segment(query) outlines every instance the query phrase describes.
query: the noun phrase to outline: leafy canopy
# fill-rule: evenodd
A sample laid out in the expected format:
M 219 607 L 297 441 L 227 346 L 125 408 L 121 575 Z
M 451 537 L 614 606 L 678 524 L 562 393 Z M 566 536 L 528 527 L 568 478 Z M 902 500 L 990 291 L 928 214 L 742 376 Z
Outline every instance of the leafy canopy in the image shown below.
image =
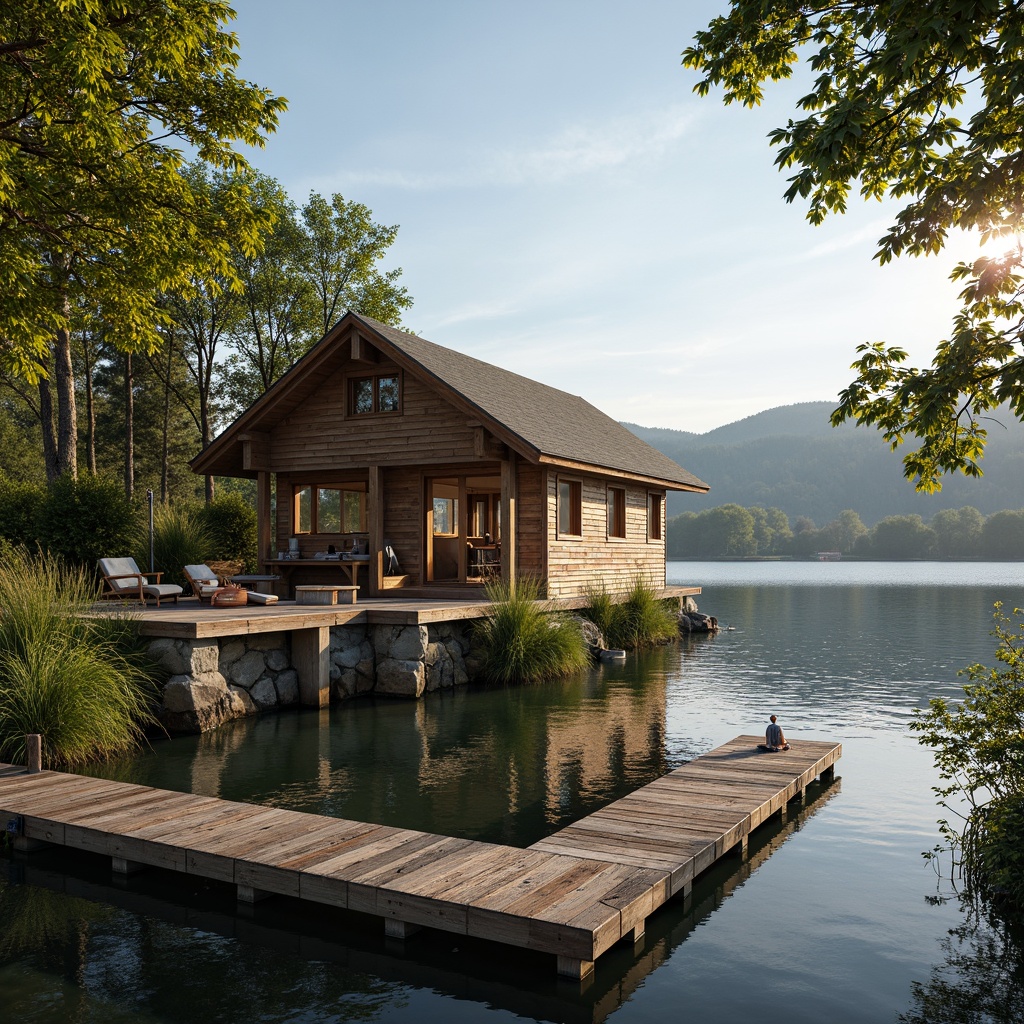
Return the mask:
M 127 350 L 155 349 L 161 314 L 154 296 L 187 286 L 194 266 L 212 264 L 230 278 L 228 234 L 243 246 L 254 246 L 266 224 L 242 184 L 232 195 L 228 217 L 213 209 L 180 172 L 187 152 L 211 166 L 237 170 L 246 164 L 233 145 L 261 146 L 266 132 L 273 131 L 286 101 L 233 74 L 238 61 L 235 36 L 222 28 L 235 14 L 222 0 L 9 0 L 0 6 L 0 363 L 4 369 L 35 380 L 47 343 L 58 330 L 74 329 L 77 309 L 102 310 L 112 342 Z
M 784 198 L 808 200 L 808 219 L 817 225 L 830 213 L 843 213 L 853 187 L 865 198 L 889 197 L 906 202 L 880 243 L 876 258 L 883 264 L 902 254 L 919 255 L 940 252 L 953 229 L 977 229 L 982 242 L 1021 233 L 1024 207 L 1024 9 L 1010 0 L 894 0 L 802 3 L 795 0 L 732 0 L 729 14 L 714 19 L 683 54 L 683 64 L 702 74 L 695 90 L 702 95 L 722 85 L 725 103 L 759 104 L 764 83 L 789 78 L 802 56 L 814 75 L 811 91 L 798 101 L 800 115 L 770 134 L 778 167 L 793 171 Z M 856 379 L 842 393 L 833 423 L 851 418 L 878 426 L 893 449 L 915 436 L 922 445 L 904 457 L 905 474 L 923 491 L 939 490 L 941 474 L 955 470 L 978 477 L 986 440 L 985 413 L 1004 402 L 1024 420 L 1024 252 L 1019 241 L 1001 255 L 983 257 L 954 269 L 962 304 L 948 339 L 939 342 L 930 368 L 911 368 L 905 350 L 880 343 L 860 345 Z

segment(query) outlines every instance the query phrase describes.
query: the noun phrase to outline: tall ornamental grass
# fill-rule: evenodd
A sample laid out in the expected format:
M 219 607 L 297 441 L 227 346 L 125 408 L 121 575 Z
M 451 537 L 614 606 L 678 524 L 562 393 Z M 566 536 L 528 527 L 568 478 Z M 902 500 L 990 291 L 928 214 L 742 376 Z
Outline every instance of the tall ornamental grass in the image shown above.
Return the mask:
M 200 507 L 194 504 L 179 503 L 174 505 L 162 506 L 154 510 L 154 568 L 163 572 L 162 582 L 186 586 L 183 572 L 183 566 L 204 563 L 211 555 L 213 545 L 210 531 Z M 149 569 L 148 531 L 144 550 L 137 559 L 140 568 Z
M 508 684 L 535 682 L 570 675 L 590 665 L 590 654 L 580 629 L 572 621 L 552 614 L 540 597 L 539 583 L 532 578 L 521 578 L 513 589 L 505 581 L 495 581 L 487 585 L 487 596 L 492 603 L 488 614 L 476 626 L 476 637 L 481 653 L 481 672 L 487 680 Z
M 15 548 L 0 566 L 0 761 L 25 764 L 25 734 L 40 733 L 45 767 L 68 768 L 130 752 L 143 742 L 146 728 L 154 723 L 155 688 L 137 648 L 137 636 L 133 623 L 121 614 L 100 618 L 87 618 L 97 590 L 91 571 L 71 567 L 51 555 L 30 556 L 24 548 Z
M 678 618 L 670 605 L 657 597 L 657 591 L 642 575 L 638 574 L 623 599 L 618 602 L 602 588 L 587 592 L 588 604 L 582 613 L 597 625 L 602 632 L 609 647 L 624 649 L 641 649 L 668 642 L 678 636 Z

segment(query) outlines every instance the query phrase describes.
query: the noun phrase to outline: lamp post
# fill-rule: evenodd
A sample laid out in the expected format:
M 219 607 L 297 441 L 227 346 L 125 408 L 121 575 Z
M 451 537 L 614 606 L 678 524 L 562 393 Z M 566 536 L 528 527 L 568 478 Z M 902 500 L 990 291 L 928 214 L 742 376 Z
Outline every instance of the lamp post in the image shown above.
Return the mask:
M 154 550 L 154 493 L 152 489 L 147 489 L 147 496 L 149 519 L 149 540 L 150 562 L 150 573 L 155 573 Z

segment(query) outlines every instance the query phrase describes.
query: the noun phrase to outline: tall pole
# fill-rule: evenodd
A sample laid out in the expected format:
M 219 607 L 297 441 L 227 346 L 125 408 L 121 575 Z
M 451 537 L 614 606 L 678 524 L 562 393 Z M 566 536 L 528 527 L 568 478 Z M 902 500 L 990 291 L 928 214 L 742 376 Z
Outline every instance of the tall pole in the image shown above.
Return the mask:
M 149 519 L 149 538 L 150 560 L 150 573 L 155 573 L 154 548 L 154 493 L 152 489 L 147 489 L 147 496 Z

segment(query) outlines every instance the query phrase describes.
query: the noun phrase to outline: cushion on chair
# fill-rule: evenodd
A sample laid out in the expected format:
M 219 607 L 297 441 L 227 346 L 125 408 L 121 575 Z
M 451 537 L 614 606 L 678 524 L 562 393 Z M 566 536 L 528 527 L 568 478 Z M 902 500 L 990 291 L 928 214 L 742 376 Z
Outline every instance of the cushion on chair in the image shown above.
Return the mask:
M 114 593 L 123 593 L 138 592 L 139 584 L 145 582 L 145 578 L 133 558 L 129 557 L 119 558 L 101 558 L 98 562 L 99 571 L 106 579 L 106 583 Z

